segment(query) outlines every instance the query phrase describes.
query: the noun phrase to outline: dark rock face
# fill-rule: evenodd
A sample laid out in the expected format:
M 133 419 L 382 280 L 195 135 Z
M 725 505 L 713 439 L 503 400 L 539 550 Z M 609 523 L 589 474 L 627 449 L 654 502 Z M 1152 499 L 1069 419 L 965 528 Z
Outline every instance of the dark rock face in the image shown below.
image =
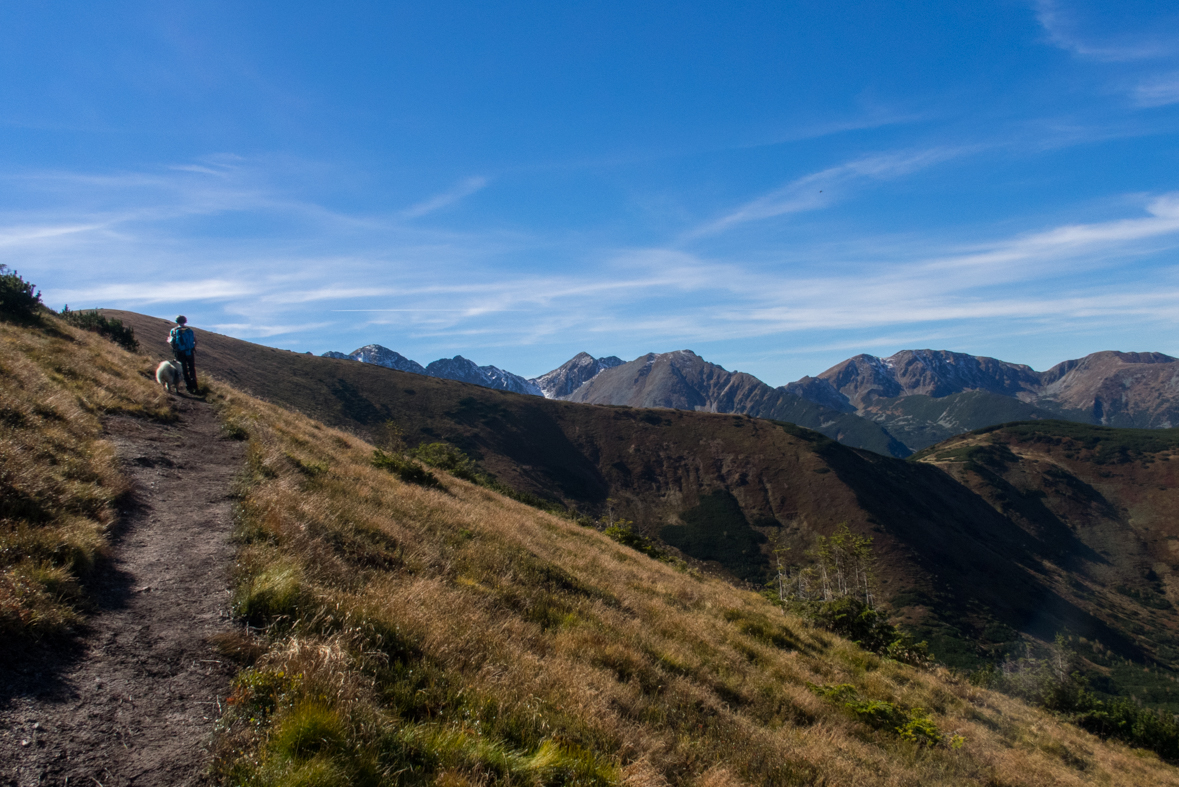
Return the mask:
M 560 367 L 529 381 L 538 386 L 546 398 L 560 399 L 567 398 L 582 385 L 607 369 L 616 368 L 624 363 L 621 359 L 614 356 L 595 358 L 587 353 L 581 352 Z

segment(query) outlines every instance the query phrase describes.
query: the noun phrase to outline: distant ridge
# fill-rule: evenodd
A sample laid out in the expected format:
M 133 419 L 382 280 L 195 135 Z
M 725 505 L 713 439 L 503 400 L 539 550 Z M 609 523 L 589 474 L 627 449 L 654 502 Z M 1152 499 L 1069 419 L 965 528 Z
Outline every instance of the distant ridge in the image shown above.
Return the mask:
M 701 358 L 689 349 L 670 353 L 648 354 L 633 361 L 601 372 L 565 399 L 575 402 L 643 407 L 666 407 L 683 410 L 744 414 L 798 424 L 850 445 L 897 457 L 907 456 L 911 451 L 878 425 L 867 419 L 820 405 L 780 388 L 774 389 L 749 374 L 728 371 Z
M 480 366 L 461 356 L 435 361 L 426 367 L 374 343 L 347 354 L 329 351 L 324 357 L 359 360 L 389 368 L 537 396 L 586 403 L 669 408 L 743 414 L 798 423 L 849 445 L 895 456 L 905 456 L 953 436 L 1000 423 L 1057 418 L 1098 425 L 1138 428 L 1169 428 L 1179 424 L 1179 360 L 1162 353 L 1105 351 L 1063 362 L 1044 372 L 993 358 L 943 350 L 904 350 L 887 357 L 858 354 L 817 375 L 773 388 L 749 374 L 727 371 L 687 350 L 643 356 L 626 364 L 616 356 L 597 358 L 583 352 L 549 372 L 531 380 L 493 366 Z
M 550 398 L 562 398 L 603 370 L 622 364 L 622 360 L 613 356 L 596 359 L 583 351 L 560 367 L 537 378 L 529 379 L 491 365 L 480 366 L 458 354 L 451 359 L 439 359 L 424 367 L 420 364 L 396 352 L 378 344 L 369 344 L 348 354 L 336 351 L 324 352 L 321 357 L 345 360 L 353 360 L 408 372 L 464 382 L 494 389 Z
M 324 354 L 328 357 L 349 358 L 362 362 L 374 364 L 403 371 L 420 374 L 429 373 L 420 364 L 407 358 L 396 352 L 377 344 L 370 344 L 355 351 L 350 355 L 346 356 L 340 353 Z
M 425 374 L 430 376 L 470 383 L 490 388 L 538 396 L 544 396 L 541 390 L 534 382 L 494 366 L 480 366 L 457 354 L 453 359 L 440 359 L 429 364 L 425 369 Z
M 868 417 L 887 426 L 898 416 L 898 408 L 910 411 L 904 416 L 911 424 L 915 408 L 923 410 L 928 421 L 943 420 L 934 410 L 960 406 L 961 396 L 970 392 L 975 413 L 956 425 L 960 433 L 999 422 L 992 410 L 1001 409 L 1019 413 L 1020 418 L 1058 417 L 1098 425 L 1137 428 L 1170 428 L 1179 423 L 1179 360 L 1161 353 L 1104 351 L 1061 363 L 1042 373 L 1027 366 L 949 351 L 904 350 L 886 358 L 860 354 L 836 365 L 816 377 L 805 377 L 784 387 L 813 401 Z M 925 439 L 926 446 L 951 435 L 939 432 Z M 900 405 L 902 400 L 920 396 L 926 404 Z M 1012 410 L 1013 400 L 1026 406 Z M 911 448 L 925 447 L 906 441 Z

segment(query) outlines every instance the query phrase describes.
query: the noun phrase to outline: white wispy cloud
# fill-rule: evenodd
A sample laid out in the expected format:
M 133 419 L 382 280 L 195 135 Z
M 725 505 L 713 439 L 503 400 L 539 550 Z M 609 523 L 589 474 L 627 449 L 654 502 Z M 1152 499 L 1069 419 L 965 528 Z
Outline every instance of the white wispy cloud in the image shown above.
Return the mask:
M 0 238 L 6 238 L 5 263 L 34 275 L 48 302 L 56 306 L 129 308 L 170 316 L 180 310 L 199 324 L 243 337 L 312 344 L 333 336 L 327 349 L 347 350 L 375 340 L 424 359 L 497 347 L 496 353 L 557 344 L 615 354 L 759 340 L 791 347 L 795 337 L 810 337 L 798 350 L 840 344 L 851 349 L 894 345 L 891 337 L 933 337 L 1058 330 L 1064 325 L 1133 324 L 1158 326 L 1160 331 L 1179 325 L 1179 269 L 1158 252 L 1179 247 L 1179 192 L 1138 198 L 1141 213 L 1088 222 L 1068 222 L 963 245 L 946 238 L 848 236 L 798 247 L 757 250 L 757 259 L 687 250 L 679 238 L 666 246 L 618 248 L 602 238 L 422 230 L 396 216 L 305 220 L 317 207 L 243 176 L 184 171 L 171 176 L 204 191 L 212 180 L 227 191 L 229 232 L 192 234 L 173 218 L 208 202 L 208 192 L 191 201 L 183 182 L 160 183 L 158 173 L 134 188 L 132 174 L 118 182 L 124 198 L 101 204 L 102 220 L 87 196 L 76 209 L 0 212 Z M 716 231 L 771 215 L 831 183 L 841 194 L 871 180 L 902 176 L 954 153 L 941 150 L 860 159 L 807 176 L 728 213 Z M 254 216 L 289 218 L 302 234 L 276 239 L 269 235 L 238 237 L 235 230 Z M 514 260 L 539 254 L 548 261 L 543 266 L 521 267 Z M 528 373 L 495 356 L 481 360 Z M 1154 271 L 1137 267 L 1137 260 L 1150 260 Z
M 176 280 L 164 282 L 97 284 L 87 287 L 62 288 L 55 291 L 54 295 L 57 300 L 77 303 L 100 304 L 114 303 L 133 305 L 147 305 L 166 302 L 177 302 L 238 299 L 254 295 L 257 291 L 257 285 L 243 281 L 208 279 L 204 280 Z
M 487 178 L 481 177 L 471 177 L 464 180 L 451 190 L 425 200 L 405 210 L 400 214 L 405 218 L 412 219 L 421 217 L 452 205 L 472 195 L 485 188 L 489 182 Z
M 86 223 L 82 224 L 29 226 L 10 226 L 0 231 L 0 247 L 11 246 L 22 246 L 100 229 L 108 225 L 101 223 Z
M 297 335 L 328 327 L 333 323 L 330 322 L 317 322 L 313 323 L 294 323 L 273 325 L 269 324 L 243 323 L 217 323 L 205 327 L 216 332 L 227 333 L 242 338 L 268 338 L 278 336 Z
M 1080 33 L 1078 19 L 1058 0 L 1037 0 L 1034 4 L 1037 20 L 1046 33 L 1049 42 L 1059 48 L 1085 58 L 1106 62 L 1122 62 L 1148 60 L 1175 55 L 1179 45 L 1176 40 L 1145 33 L 1103 40 Z
M 864 157 L 792 180 L 787 184 L 742 205 L 720 217 L 701 226 L 688 233 L 689 238 L 718 234 L 741 224 L 826 207 L 847 194 L 849 187 L 867 181 L 897 178 L 951 159 L 964 153 L 964 149 L 940 147 L 922 150 L 898 152 Z
M 1142 81 L 1132 89 L 1132 97 L 1137 105 L 1143 107 L 1159 107 L 1179 103 L 1179 71 L 1154 76 Z

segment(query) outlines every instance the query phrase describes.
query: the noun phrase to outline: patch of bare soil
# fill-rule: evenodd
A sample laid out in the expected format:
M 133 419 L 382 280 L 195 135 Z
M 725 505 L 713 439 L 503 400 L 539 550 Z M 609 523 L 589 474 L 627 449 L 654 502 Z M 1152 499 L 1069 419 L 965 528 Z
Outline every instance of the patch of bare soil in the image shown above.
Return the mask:
M 230 487 L 244 460 L 244 445 L 224 438 L 212 408 L 199 400 L 178 396 L 179 423 L 166 425 L 125 418 L 110 419 L 106 429 L 135 485 L 114 533 L 112 557 L 93 572 L 86 585 L 96 609 L 78 642 L 25 655 L 18 663 L 0 669 L 0 784 L 24 787 L 35 785 L 167 786 L 204 784 L 214 726 L 228 691 L 233 665 L 216 654 L 209 637 L 229 629 L 229 568 L 232 560 Z

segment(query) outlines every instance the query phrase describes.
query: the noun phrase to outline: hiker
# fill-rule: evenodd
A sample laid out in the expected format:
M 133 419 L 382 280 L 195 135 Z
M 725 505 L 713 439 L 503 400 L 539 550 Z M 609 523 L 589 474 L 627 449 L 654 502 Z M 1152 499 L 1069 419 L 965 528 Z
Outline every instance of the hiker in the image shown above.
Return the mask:
M 186 325 L 187 321 L 186 316 L 180 315 L 174 321 L 178 324 L 169 333 L 168 342 L 176 360 L 181 366 L 186 387 L 189 393 L 194 394 L 198 392 L 197 379 L 195 369 L 195 351 L 196 341 L 194 331 Z

